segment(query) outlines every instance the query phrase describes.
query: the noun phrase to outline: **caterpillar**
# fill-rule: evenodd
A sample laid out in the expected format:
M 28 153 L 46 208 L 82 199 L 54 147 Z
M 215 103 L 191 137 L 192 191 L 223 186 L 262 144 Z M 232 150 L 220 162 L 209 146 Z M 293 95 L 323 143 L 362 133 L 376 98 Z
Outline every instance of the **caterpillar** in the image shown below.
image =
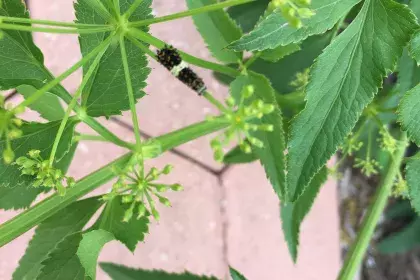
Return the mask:
M 193 90 L 199 94 L 197 95 L 202 95 L 206 88 L 203 80 L 189 67 L 187 63 L 183 61 L 179 53 L 175 48 L 171 46 L 165 45 L 164 48 L 157 50 L 157 61 L 161 64 L 173 74 L 179 80 Z

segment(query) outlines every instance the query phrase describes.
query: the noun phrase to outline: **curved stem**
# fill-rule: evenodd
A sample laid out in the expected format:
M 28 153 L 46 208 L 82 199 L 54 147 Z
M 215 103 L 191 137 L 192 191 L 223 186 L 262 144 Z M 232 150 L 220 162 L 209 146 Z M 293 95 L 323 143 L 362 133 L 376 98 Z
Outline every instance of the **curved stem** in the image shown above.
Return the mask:
M 169 21 L 182 18 L 213 11 L 233 6 L 248 3 L 256 0 L 229 0 L 220 3 L 209 5 L 202 7 L 181 12 L 165 16 L 148 19 L 143 20 L 129 23 L 129 26 L 134 26 L 138 27 L 140 26 L 144 26 L 157 23 Z
M 374 233 L 375 228 L 388 200 L 388 198 L 392 191 L 392 187 L 395 179 L 398 174 L 402 160 L 403 160 L 406 147 L 408 143 L 407 134 L 403 132 L 399 140 L 398 147 L 394 155 L 394 160 L 391 161 L 385 176 L 382 180 L 376 193 L 372 204 L 364 220 L 360 231 L 355 242 L 350 250 L 347 254 L 345 261 L 339 276 L 337 280 L 353 280 L 355 275 L 361 264 L 368 247 L 371 239 Z
M 86 141 L 93 141 L 110 142 L 102 136 L 100 135 L 95 135 L 81 134 L 73 137 L 73 141 L 75 142 Z
M 97 67 L 102 57 L 108 48 L 109 47 L 109 43 L 103 46 L 103 48 L 90 66 L 86 74 L 83 78 L 81 84 L 76 92 L 73 97 L 73 98 L 68 106 L 64 116 L 62 120 L 58 131 L 50 154 L 49 163 L 50 167 L 54 166 L 53 165 L 56 152 L 62 135 L 66 126 L 67 121 L 76 104 L 82 93 L 87 83 Z
M 40 98 L 43 94 L 52 89 L 69 76 L 90 60 L 96 56 L 97 54 L 103 50 L 103 48 L 111 42 L 112 35 L 105 40 L 97 47 L 75 64 L 59 76 L 53 80 L 37 91 L 32 95 L 16 106 L 22 108 L 23 108 L 31 104 Z
M 65 22 L 61 22 L 46 20 L 39 19 L 25 18 L 12 17 L 0 16 L 0 21 L 12 23 L 20 23 L 37 24 L 51 26 L 69 27 L 80 28 L 104 27 L 108 26 L 109 25 L 99 24 L 85 24 L 81 23 Z
M 184 61 L 193 65 L 203 68 L 211 70 L 228 75 L 234 77 L 240 75 L 240 71 L 225 65 L 212 62 L 202 59 L 198 58 L 194 56 L 181 51 L 178 51 Z M 133 38 L 137 39 L 146 43 L 154 46 L 159 49 L 163 48 L 167 44 L 159 39 L 147 33 L 135 28 L 131 28 L 129 31 L 129 35 Z M 140 47 L 138 43 L 134 43 L 140 48 L 144 49 L 144 47 Z M 153 58 L 156 59 L 156 55 L 153 53 Z M 148 51 L 147 54 L 151 55 Z
M 13 30 L 31 32 L 57 33 L 62 34 L 90 34 L 111 31 L 115 28 L 112 26 L 108 26 L 96 28 L 85 28 L 81 29 L 75 28 L 57 28 L 41 27 L 37 27 L 25 25 L 15 24 L 0 23 L 0 29 L 9 30 Z

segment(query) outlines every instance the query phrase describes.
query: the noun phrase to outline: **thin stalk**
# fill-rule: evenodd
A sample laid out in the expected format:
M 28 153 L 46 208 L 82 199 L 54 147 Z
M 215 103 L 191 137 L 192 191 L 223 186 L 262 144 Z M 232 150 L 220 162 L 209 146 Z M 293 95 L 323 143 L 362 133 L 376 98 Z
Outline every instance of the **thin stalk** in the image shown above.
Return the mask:
M 73 187 L 66 189 L 66 196 L 61 196 L 57 193 L 54 194 L 18 215 L 0 226 L 0 247 L 1 247 L 18 237 L 35 226 L 39 224 L 59 211 L 90 192 L 108 182 L 118 175 L 113 172 L 114 168 L 123 168 L 132 155 L 131 152 L 125 155 L 80 180 Z
M 29 32 L 39 32 L 48 33 L 71 34 L 90 34 L 104 32 L 111 31 L 115 28 L 112 26 L 108 26 L 96 28 L 82 28 L 84 29 L 76 28 L 60 28 L 42 27 L 38 27 L 25 25 L 15 24 L 0 23 L 0 29 L 7 30 L 13 30 Z
M 100 135 L 95 135 L 81 134 L 73 137 L 73 141 L 75 142 L 86 141 L 93 141 L 110 142 L 102 136 Z
M 408 144 L 407 136 L 405 132 L 403 132 L 400 137 L 397 149 L 394 155 L 394 159 L 390 163 L 385 176 L 381 181 L 380 186 L 376 193 L 372 204 L 364 220 L 360 231 L 355 242 L 350 250 L 347 254 L 345 262 L 339 275 L 338 280 L 353 280 L 356 273 L 362 262 L 379 219 L 387 203 L 389 197 L 392 191 L 392 187 L 395 179 L 399 171 L 401 163 L 404 158 L 405 149 Z
M 144 0 L 135 0 L 135 1 L 124 14 L 123 16 L 128 20 L 132 14 L 132 13 L 136 12 L 135 11 L 143 1 Z
M 143 44 L 130 34 L 127 34 L 127 38 L 136 46 L 142 51 L 148 55 L 155 60 L 158 61 L 156 53 L 151 50 L 147 46 Z
M 26 18 L 8 17 L 4 16 L 0 16 L 0 21 L 12 23 L 20 23 L 37 24 L 49 26 L 69 27 L 78 28 L 86 28 L 101 27 L 105 27 L 109 25 L 99 24 L 85 24 L 81 23 L 65 22 L 61 22 L 46 20 L 38 19 Z
M 258 52 L 254 54 L 244 63 L 243 67 L 246 69 L 250 67 L 262 54 L 262 52 Z
M 109 42 L 107 45 L 103 46 L 103 48 L 90 66 L 86 74 L 83 78 L 81 84 L 76 92 L 73 97 L 73 98 L 68 106 L 64 116 L 62 120 L 58 131 L 50 154 L 49 163 L 50 167 L 54 166 L 53 165 L 55 156 L 60 140 L 65 128 L 68 119 L 83 91 L 87 83 L 97 67 L 102 57 L 108 48 L 109 46 Z
M 132 119 L 134 130 L 135 135 L 136 143 L 140 151 L 141 151 L 141 141 L 139 125 L 136 108 L 136 104 L 133 90 L 129 67 L 128 63 L 126 50 L 125 45 L 124 36 L 120 36 L 120 45 L 122 60 L 124 71 L 129 100 L 130 109 L 131 111 Z
M 102 51 L 104 47 L 108 45 L 112 39 L 112 35 L 105 40 L 97 47 L 75 64 L 63 73 L 58 77 L 53 80 L 37 91 L 18 105 L 16 106 L 19 107 L 24 108 L 37 100 L 46 92 L 50 90 L 61 83 L 65 79 L 90 60 L 95 57 L 98 53 Z
M 193 65 L 203 68 L 215 71 L 221 73 L 223 73 L 230 76 L 235 77 L 241 74 L 239 71 L 231 67 L 201 59 L 194 56 L 181 51 L 179 53 L 184 61 Z M 129 35 L 137 39 L 146 43 L 154 46 L 159 49 L 163 48 L 167 44 L 159 39 L 147 33 L 135 28 L 130 28 Z
M 148 19 L 143 20 L 130 23 L 130 26 L 136 26 L 134 27 L 144 26 L 157 23 L 169 21 L 182 18 L 213 11 L 223 9 L 229 7 L 243 4 L 251 2 L 256 0 L 229 0 L 220 3 L 209 5 L 202 7 L 189 10 L 173 14 L 165 16 Z
M 205 91 L 202 96 L 206 99 L 217 108 L 221 111 L 219 112 L 225 112 L 227 111 L 224 105 L 213 96 L 212 96 L 210 92 L 206 91 Z
M 103 4 L 101 0 L 86 0 L 86 3 L 96 12 L 106 21 L 111 22 L 115 22 L 114 18 L 112 16 L 105 6 Z

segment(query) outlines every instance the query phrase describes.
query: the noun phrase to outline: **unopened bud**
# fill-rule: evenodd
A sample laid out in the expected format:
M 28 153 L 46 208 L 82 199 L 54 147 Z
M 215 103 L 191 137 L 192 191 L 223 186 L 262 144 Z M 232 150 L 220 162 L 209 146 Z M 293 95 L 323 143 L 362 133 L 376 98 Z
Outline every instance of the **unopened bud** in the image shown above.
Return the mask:
M 3 153 L 3 159 L 6 164 L 8 164 L 12 163 L 15 157 L 14 151 L 9 148 L 9 149 L 4 150 Z
M 170 173 L 173 169 L 173 166 L 171 165 L 166 165 L 162 171 L 162 173 L 166 175 Z

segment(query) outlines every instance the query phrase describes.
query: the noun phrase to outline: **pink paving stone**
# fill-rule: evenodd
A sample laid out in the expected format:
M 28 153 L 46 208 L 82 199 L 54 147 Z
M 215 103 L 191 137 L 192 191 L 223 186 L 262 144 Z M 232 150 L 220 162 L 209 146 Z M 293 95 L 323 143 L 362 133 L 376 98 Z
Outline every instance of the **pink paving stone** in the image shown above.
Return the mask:
M 328 181 L 321 191 L 311 211 L 301 228 L 301 241 L 298 264 L 294 266 L 289 256 L 287 246 L 283 237 L 280 218 L 279 203 L 271 186 L 267 181 L 263 170 L 259 163 L 236 166 L 229 170 L 223 179 L 226 195 L 226 210 L 228 222 L 228 257 L 229 263 L 247 276 L 249 280 L 269 279 L 318 280 L 333 280 L 337 275 L 340 257 L 338 227 L 338 218 L 336 200 L 336 185 L 334 181 Z

